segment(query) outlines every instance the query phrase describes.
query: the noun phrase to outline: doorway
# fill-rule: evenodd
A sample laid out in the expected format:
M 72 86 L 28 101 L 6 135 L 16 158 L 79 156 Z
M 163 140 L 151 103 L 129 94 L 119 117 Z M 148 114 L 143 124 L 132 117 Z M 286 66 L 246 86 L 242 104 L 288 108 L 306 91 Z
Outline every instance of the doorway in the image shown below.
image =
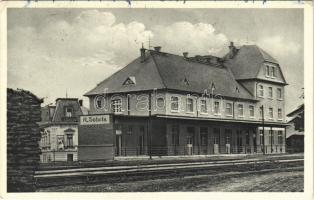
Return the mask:
M 73 154 L 67 154 L 67 161 L 69 162 L 73 162 Z
M 116 135 L 116 156 L 121 156 L 122 154 L 122 135 Z

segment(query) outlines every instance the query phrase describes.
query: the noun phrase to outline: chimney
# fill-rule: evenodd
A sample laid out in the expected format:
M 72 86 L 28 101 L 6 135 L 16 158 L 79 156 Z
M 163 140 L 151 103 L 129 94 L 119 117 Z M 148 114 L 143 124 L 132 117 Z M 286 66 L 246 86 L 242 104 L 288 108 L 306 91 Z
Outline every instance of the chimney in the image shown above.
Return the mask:
M 236 47 L 235 47 L 233 42 L 231 40 L 229 47 L 229 58 L 233 58 L 237 52 L 237 51 Z
M 184 59 L 185 58 L 189 57 L 188 56 L 188 52 L 183 52 Z
M 146 58 L 145 57 L 145 50 L 142 44 L 142 48 L 140 50 L 141 58 L 141 62 L 144 62 Z
M 83 104 L 83 100 L 81 98 L 79 101 L 79 104 L 82 108 Z
M 161 48 L 161 46 L 157 46 L 153 48 L 155 49 L 154 50 L 158 52 L 160 52 Z

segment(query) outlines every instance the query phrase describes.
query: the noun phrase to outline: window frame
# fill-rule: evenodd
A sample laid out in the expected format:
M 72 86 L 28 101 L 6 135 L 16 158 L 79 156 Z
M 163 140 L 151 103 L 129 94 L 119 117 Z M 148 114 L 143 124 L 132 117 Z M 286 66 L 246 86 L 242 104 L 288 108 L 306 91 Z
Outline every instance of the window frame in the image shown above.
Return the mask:
M 116 98 L 111 100 L 112 112 L 116 114 L 121 114 L 122 112 L 122 98 Z M 119 107 L 117 106 L 120 106 L 120 109 L 118 109 Z
M 233 104 L 230 102 L 226 102 L 226 116 L 231 117 L 233 116 Z M 229 109 L 227 105 L 230 105 L 230 112 L 229 114 L 227 110 Z
M 278 145 L 283 145 L 284 144 L 283 140 L 284 142 L 283 137 L 283 131 L 282 130 L 278 130 L 277 133 L 277 137 Z
M 178 96 L 173 95 L 171 96 L 170 97 L 170 111 L 173 112 L 178 113 L 180 110 L 180 97 Z M 175 103 L 174 99 L 173 101 L 172 98 L 177 98 L 177 102 L 176 100 L 177 104 L 177 110 L 173 110 L 172 107 L 173 103 Z
M 278 108 L 277 111 L 278 120 L 281 121 L 283 120 L 283 109 L 282 108 Z M 280 111 L 281 116 L 279 116 L 279 109 Z
M 270 66 L 268 65 L 266 65 L 266 70 L 265 68 L 266 72 L 265 75 L 266 77 L 270 77 Z
M 264 98 L 264 86 L 260 84 L 258 86 L 258 97 Z M 261 94 L 262 94 L 262 95 L 261 96 Z
M 214 115 L 218 115 L 216 116 L 221 115 L 221 110 L 220 106 L 221 108 L 220 103 L 219 101 L 214 101 L 214 105 L 213 112 L 214 110 Z M 216 113 L 216 103 L 218 103 L 217 106 L 218 104 L 218 109 Z
M 273 107 L 269 107 L 268 110 L 268 115 L 270 120 L 273 120 L 274 118 L 274 116 Z M 272 113 L 272 115 L 269 114 Z M 272 112 L 271 113 L 271 111 L 272 111 Z
M 194 99 L 190 97 L 187 97 L 186 100 L 186 113 L 190 113 L 190 114 L 194 113 Z M 192 111 L 189 110 L 189 106 L 192 106 Z
M 201 98 L 200 101 L 200 114 L 208 114 L 208 109 L 207 102 L 206 98 Z M 207 112 L 203 112 L 202 109 L 203 106 L 205 106 L 205 111 Z M 201 103 L 204 102 L 205 102 L 205 104 Z
M 277 99 L 278 100 L 283 100 L 283 89 L 281 88 L 277 88 L 277 94 L 276 93 Z M 280 97 L 278 94 L 279 94 L 278 90 L 279 92 L 280 90 Z
M 273 87 L 269 86 L 268 89 L 268 97 L 269 99 L 273 99 Z
M 251 118 L 255 118 L 255 106 L 251 104 L 250 106 L 249 104 L 249 117 Z M 253 108 L 253 115 L 251 115 L 251 108 Z
M 238 110 L 237 108 L 238 114 L 237 112 L 238 116 L 239 117 L 243 118 L 244 116 L 244 104 L 243 103 L 239 103 L 237 106 Z M 240 115 L 240 106 L 242 106 L 242 115 Z

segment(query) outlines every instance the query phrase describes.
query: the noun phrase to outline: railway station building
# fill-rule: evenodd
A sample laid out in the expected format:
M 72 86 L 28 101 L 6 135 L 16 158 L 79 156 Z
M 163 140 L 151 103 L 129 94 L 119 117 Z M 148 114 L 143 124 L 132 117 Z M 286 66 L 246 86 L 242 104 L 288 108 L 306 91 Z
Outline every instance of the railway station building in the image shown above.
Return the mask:
M 141 48 L 138 57 L 122 69 L 100 83 L 94 88 L 85 94 L 90 100 L 89 114 L 113 114 L 114 127 L 113 132 L 115 156 L 154 155 L 203 155 L 216 154 L 263 153 L 268 154 L 285 153 L 286 149 L 285 140 L 286 129 L 285 110 L 285 87 L 287 83 L 282 73 L 282 69 L 277 60 L 256 45 L 245 45 L 237 48 L 231 41 L 228 53 L 223 57 L 217 57 L 209 55 L 201 56 L 189 56 L 187 52 L 182 55 L 175 55 L 161 51 L 161 46 L 150 49 Z

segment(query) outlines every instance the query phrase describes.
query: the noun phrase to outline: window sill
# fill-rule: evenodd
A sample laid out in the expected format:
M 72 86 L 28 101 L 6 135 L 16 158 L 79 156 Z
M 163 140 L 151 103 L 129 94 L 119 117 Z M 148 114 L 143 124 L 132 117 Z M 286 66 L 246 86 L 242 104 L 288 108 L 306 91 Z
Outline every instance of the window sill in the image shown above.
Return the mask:
M 214 116 L 221 116 L 221 113 L 214 113 Z
M 244 115 L 240 115 L 237 117 L 241 118 L 244 118 Z
M 179 113 L 179 110 L 171 110 L 172 113 Z
M 283 119 L 276 119 L 279 121 L 283 121 Z
M 208 115 L 208 113 L 206 112 L 200 112 L 201 115 Z
M 274 118 L 269 118 L 269 120 L 274 121 Z
M 251 119 L 255 119 L 255 117 L 253 116 L 248 117 Z
M 281 99 L 276 99 L 279 101 L 283 101 L 282 97 Z
M 226 115 L 226 117 L 233 117 L 233 115 Z
M 186 114 L 194 114 L 194 112 L 186 112 Z

